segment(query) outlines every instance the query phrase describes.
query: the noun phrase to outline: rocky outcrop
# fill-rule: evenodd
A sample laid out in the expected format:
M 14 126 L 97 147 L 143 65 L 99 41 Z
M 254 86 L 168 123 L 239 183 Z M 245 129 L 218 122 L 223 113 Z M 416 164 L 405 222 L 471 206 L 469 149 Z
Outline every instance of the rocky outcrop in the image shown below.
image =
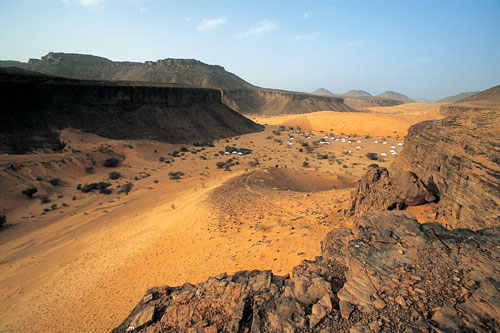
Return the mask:
M 450 231 L 435 223 L 420 224 L 413 218 L 403 212 L 378 212 L 368 214 L 356 220 L 353 229 L 336 229 L 328 234 L 322 246 L 322 256 L 313 261 L 305 261 L 293 269 L 292 276 L 275 276 L 269 271 L 244 271 L 230 275 L 222 274 L 197 285 L 188 284 L 178 287 L 163 287 L 150 289 L 130 314 L 114 332 L 138 331 L 207 332 L 309 332 L 332 331 L 368 332 L 419 331 L 498 331 L 500 327 L 500 269 L 497 263 L 500 255 L 500 228 L 492 228 L 476 232 L 462 229 Z
M 393 106 L 403 104 L 403 102 L 401 101 L 391 99 L 376 97 L 361 97 L 357 98 L 353 97 L 344 97 L 344 103 L 350 107 L 356 109 L 361 109 L 370 107 L 387 106 Z
M 252 85 L 236 75 L 225 70 L 222 66 L 206 64 L 194 59 L 165 59 L 156 61 L 136 62 L 117 62 L 104 58 L 90 55 L 59 53 L 51 52 L 39 59 L 30 59 L 28 63 L 9 61 L 0 61 L 0 67 L 14 66 L 47 74 L 69 77 L 80 79 L 141 82 L 174 84 L 189 87 L 210 88 L 224 90 L 224 97 L 223 102 L 233 109 L 243 113 L 271 114 L 286 113 L 304 113 L 324 110 L 347 111 L 354 111 L 344 103 L 340 97 L 319 97 L 309 94 L 260 88 Z
M 57 129 L 73 128 L 113 139 L 148 139 L 176 143 L 213 139 L 260 131 L 264 128 L 222 104 L 220 91 L 213 89 L 190 88 L 117 82 L 76 80 L 50 76 L 13 69 L 1 69 L 0 74 L 0 153 L 24 153 L 39 149 L 57 150 L 63 147 L 58 138 Z
M 363 177 L 353 195 L 352 202 L 347 211 L 348 216 L 359 215 L 371 210 L 388 209 L 402 209 L 411 204 L 413 193 L 421 190 L 430 191 L 440 202 L 435 208 L 437 217 L 443 217 L 452 228 L 464 227 L 476 230 L 491 226 L 500 226 L 500 106 L 499 101 L 500 87 L 495 87 L 482 93 L 486 98 L 471 97 L 467 103 L 445 105 L 440 110 L 447 117 L 440 120 L 425 121 L 411 126 L 406 137 L 403 151 L 388 170 L 371 170 Z M 420 199 L 412 204 L 419 204 L 434 200 L 428 194 L 420 193 Z M 408 185 L 413 183 L 414 190 L 407 192 Z
M 361 215 L 374 209 L 379 209 L 392 210 L 396 209 L 400 210 L 404 209 L 408 206 L 414 206 L 435 201 L 439 198 L 413 173 L 408 171 L 402 171 L 391 176 L 386 168 L 372 167 L 367 172 L 358 182 L 356 190 L 352 194 L 349 207 L 346 212 L 346 216 Z

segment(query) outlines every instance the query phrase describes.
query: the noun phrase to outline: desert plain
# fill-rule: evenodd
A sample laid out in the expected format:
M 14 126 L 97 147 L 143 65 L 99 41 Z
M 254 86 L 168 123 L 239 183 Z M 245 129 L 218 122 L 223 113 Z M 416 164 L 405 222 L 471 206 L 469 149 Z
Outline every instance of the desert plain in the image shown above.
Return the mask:
M 131 310 L 147 289 L 159 285 L 181 285 L 187 282 L 198 283 L 224 272 L 231 274 L 240 270 L 270 269 L 277 275 L 290 274 L 293 267 L 320 254 L 320 242 L 328 231 L 335 227 L 351 225 L 342 214 L 355 183 L 373 163 L 387 167 L 402 148 L 409 125 L 424 120 L 441 118 L 438 104 L 413 103 L 398 106 L 369 108 L 364 113 L 323 111 L 304 114 L 252 117 L 254 121 L 266 125 L 265 131 L 212 141 L 211 145 L 183 145 L 144 140 L 111 140 L 69 128 L 60 132 L 61 140 L 67 144 L 62 153 L 41 153 L 34 155 L 1 155 L 0 194 L 1 205 L 10 210 L 8 227 L 0 233 L 0 319 L 3 331 L 105 331 L 117 326 Z M 93 191 L 84 194 L 77 186 L 101 181 L 110 183 L 116 190 L 108 195 Z M 28 183 L 39 189 L 30 199 L 21 192 Z M 103 160 L 116 157 L 121 163 L 114 167 L 103 167 Z M 240 155 L 225 147 L 248 148 L 250 153 Z M 134 185 L 128 194 L 116 191 L 128 182 Z M 420 206 L 413 213 L 425 216 L 425 207 Z M 119 179 L 110 180 L 109 172 L 119 172 Z M 366 157 L 368 152 L 379 156 L 377 162 Z M 49 182 L 57 177 L 56 186 Z M 182 171 L 180 177 L 171 175 Z

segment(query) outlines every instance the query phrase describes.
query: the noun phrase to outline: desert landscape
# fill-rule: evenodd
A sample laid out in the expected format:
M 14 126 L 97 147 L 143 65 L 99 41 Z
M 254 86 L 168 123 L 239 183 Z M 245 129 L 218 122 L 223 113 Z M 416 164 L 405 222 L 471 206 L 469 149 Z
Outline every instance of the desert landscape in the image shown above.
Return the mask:
M 110 59 L 89 54 L 57 52 L 23 61 L 0 50 L 0 105 L 0 332 L 493 332 L 500 331 L 500 91 L 494 68 L 459 86 L 455 68 L 446 88 L 431 74 L 422 81 L 424 70 L 440 57 L 422 57 L 411 63 L 385 59 L 381 50 L 367 39 L 339 42 L 331 49 L 323 42 L 328 54 L 317 68 L 310 48 L 287 50 L 276 37 L 265 42 L 266 34 L 284 34 L 294 30 L 283 21 L 263 19 L 243 30 L 244 19 L 199 19 L 193 13 L 211 11 L 206 5 L 179 4 L 174 10 L 169 4 L 133 2 L 134 14 L 126 16 L 139 29 L 124 35 L 130 43 L 142 30 L 140 22 L 161 22 L 153 13 L 184 13 L 167 35 L 181 48 L 196 44 L 211 46 L 192 54 L 207 55 L 219 48 L 244 64 L 229 61 L 229 68 L 237 68 L 256 81 L 247 81 L 218 64 L 183 58 L 137 61 L 137 55 L 157 50 L 166 53 L 157 36 L 142 34 L 140 40 L 149 45 Z M 52 6 L 77 21 L 76 11 L 86 9 L 85 16 L 116 15 L 118 9 L 111 2 L 70 0 Z M 296 24 L 306 25 L 312 15 L 331 12 L 334 8 L 324 4 L 297 13 Z M 325 39 L 323 32 L 281 37 L 289 45 Z M 5 10 L 14 16 L 39 10 L 41 17 L 52 17 L 36 5 L 31 8 L 6 3 Z M 228 26 L 241 28 L 224 34 L 230 45 L 208 34 Z M 106 34 L 88 27 L 88 36 L 104 41 Z M 259 49 L 267 65 L 252 63 Z M 339 14 L 344 10 L 357 17 L 350 5 L 338 5 Z M 367 91 L 351 86 L 352 82 L 366 82 Z M 334 24 L 351 26 L 340 14 Z M 409 43 L 390 51 L 398 57 Z M 317 19 L 331 29 L 330 16 Z M 340 62 L 334 73 L 328 57 Z M 103 42 L 87 48 L 108 50 Z M 79 29 L 66 27 L 81 40 Z M 431 98 L 413 98 L 425 91 Z M 275 52 L 281 55 L 280 61 L 271 62 Z M 367 5 L 367 13 L 381 13 Z M 245 44 L 255 45 L 242 54 Z M 355 66 L 341 61 L 351 58 Z M 150 15 L 143 21 L 137 15 Z

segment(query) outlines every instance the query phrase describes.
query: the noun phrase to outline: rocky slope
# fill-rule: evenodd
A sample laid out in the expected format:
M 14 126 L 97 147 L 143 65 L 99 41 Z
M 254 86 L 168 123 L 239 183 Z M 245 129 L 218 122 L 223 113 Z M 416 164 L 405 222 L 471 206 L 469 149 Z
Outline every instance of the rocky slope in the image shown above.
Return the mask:
M 64 146 L 59 141 L 57 130 L 70 127 L 114 139 L 148 139 L 174 143 L 200 141 L 237 135 L 257 131 L 263 128 L 222 104 L 220 90 L 142 84 L 117 82 L 76 80 L 49 76 L 22 70 L 8 69 L 0 69 L 0 153 L 24 153 L 39 149 L 59 150 Z
M 477 91 L 475 92 L 468 92 L 462 93 L 455 95 L 447 97 L 437 101 L 436 103 L 454 103 L 459 102 L 469 97 L 478 93 Z
M 327 97 L 319 98 L 315 95 L 285 91 L 277 91 L 254 86 L 232 73 L 226 71 L 223 67 L 215 65 L 208 65 L 193 59 L 167 59 L 142 63 L 136 62 L 117 62 L 104 58 L 90 55 L 55 53 L 51 52 L 40 59 L 30 59 L 28 63 L 12 61 L 0 61 L 0 67 L 13 66 L 52 75 L 56 75 L 81 79 L 167 83 L 192 87 L 210 88 L 224 90 L 224 102 L 232 108 L 241 112 L 251 113 L 275 114 L 280 112 L 289 113 L 303 113 L 323 110 L 352 111 L 339 97 Z
M 445 219 L 451 227 L 477 229 L 500 225 L 500 85 L 475 95 L 457 104 L 449 104 L 442 107 L 441 112 L 448 116 L 444 119 L 421 122 L 410 127 L 403 150 L 389 170 L 369 171 L 359 184 L 347 213 L 349 216 L 362 214 L 370 210 L 394 208 L 403 209 L 406 205 L 402 203 L 408 199 L 408 194 L 401 195 L 409 183 L 401 178 L 401 172 L 410 171 L 415 175 L 415 184 L 419 184 L 439 200 L 435 214 Z M 429 201 L 426 196 L 421 197 L 426 199 L 419 203 Z
M 370 213 L 355 221 L 353 229 L 336 229 L 329 233 L 322 245 L 322 256 L 313 261 L 305 261 L 293 269 L 292 276 L 275 276 L 269 271 L 243 271 L 230 275 L 222 274 L 197 285 L 186 284 L 178 287 L 165 286 L 148 290 L 143 298 L 124 321 L 113 332 L 141 331 L 198 332 L 309 332 L 338 331 L 362 332 L 425 331 L 496 331 L 500 329 L 499 313 L 500 271 L 497 263 L 500 255 L 500 227 L 475 232 L 468 230 L 449 231 L 435 223 L 419 224 L 416 220 L 402 212 Z

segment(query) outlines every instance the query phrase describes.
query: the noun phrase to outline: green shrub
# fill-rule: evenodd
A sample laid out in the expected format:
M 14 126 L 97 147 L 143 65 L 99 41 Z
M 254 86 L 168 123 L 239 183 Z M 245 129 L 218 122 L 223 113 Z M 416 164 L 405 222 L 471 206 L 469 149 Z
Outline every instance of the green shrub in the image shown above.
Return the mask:
M 180 177 L 184 175 L 184 173 L 180 171 L 175 171 L 177 172 L 170 172 L 169 175 L 169 179 L 172 180 L 177 180 L 182 178 Z
M 0 227 L 2 227 L 5 223 L 6 225 L 6 216 L 4 214 L 0 214 Z
M 309 167 L 310 166 L 308 162 L 306 161 L 304 161 L 302 165 L 304 167 Z
M 51 201 L 49 197 L 49 195 L 45 194 L 44 194 L 40 196 L 40 200 L 42 204 L 49 203 Z
M 371 164 L 367 166 L 373 168 L 377 168 L 380 166 L 377 164 Z
M 29 187 L 21 191 L 21 193 L 31 198 L 34 196 L 32 195 L 38 192 L 38 189 L 35 187 Z
M 53 186 L 58 186 L 62 181 L 58 178 L 54 178 L 50 180 L 49 179 L 49 183 Z
M 133 187 L 133 183 L 129 182 L 125 183 L 127 184 L 122 185 L 120 191 L 117 193 L 125 193 L 127 196 L 129 192 L 130 192 Z
M 94 172 L 94 167 L 90 166 L 86 167 L 85 168 L 86 173 L 91 174 Z
M 378 160 L 378 155 L 375 153 L 368 153 L 365 155 L 368 159 L 373 160 Z
M 113 180 L 119 179 L 121 176 L 121 174 L 120 173 L 116 171 L 113 171 L 109 173 L 109 178 Z
M 120 160 L 116 158 L 112 157 L 114 158 L 108 158 L 105 160 L 104 161 L 103 166 L 106 167 L 115 167 L 119 165 L 120 164 Z

